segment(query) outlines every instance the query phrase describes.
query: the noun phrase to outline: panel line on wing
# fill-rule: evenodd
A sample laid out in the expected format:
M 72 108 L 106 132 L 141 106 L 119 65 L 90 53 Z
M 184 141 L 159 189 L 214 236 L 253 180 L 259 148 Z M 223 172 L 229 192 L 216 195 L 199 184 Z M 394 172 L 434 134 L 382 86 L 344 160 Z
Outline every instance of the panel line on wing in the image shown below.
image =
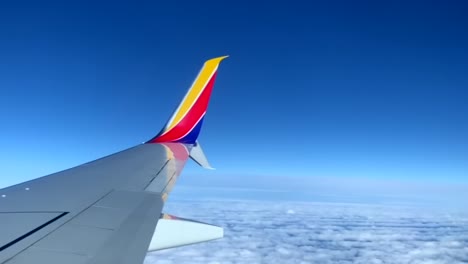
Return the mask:
M 166 167 L 171 159 L 168 159 L 161 168 L 158 172 L 150 181 L 145 187 L 144 189 L 146 190 L 149 189 L 149 188 L 158 177 L 160 174 Z
M 26 233 L 10 242 L 0 247 L 0 252 L 10 247 L 24 239 L 40 230 L 56 221 L 69 213 L 70 212 L 62 212 L 61 214 L 53 218 L 45 223 Z

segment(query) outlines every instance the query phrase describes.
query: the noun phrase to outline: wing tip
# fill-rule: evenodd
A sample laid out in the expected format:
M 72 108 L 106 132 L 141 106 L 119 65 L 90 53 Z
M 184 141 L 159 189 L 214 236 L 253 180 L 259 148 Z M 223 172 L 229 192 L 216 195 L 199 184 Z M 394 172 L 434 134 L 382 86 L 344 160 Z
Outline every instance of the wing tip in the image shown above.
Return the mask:
M 220 63 L 220 62 L 229 57 L 229 55 L 223 55 L 225 56 L 221 56 L 210 59 L 205 62 L 212 62 L 210 61 L 215 62 Z
M 146 143 L 152 143 L 175 142 L 181 143 L 194 144 L 201 130 L 203 119 L 207 109 L 219 64 L 228 57 L 227 55 L 210 59 L 205 62 L 194 82 L 167 123 L 157 135 Z

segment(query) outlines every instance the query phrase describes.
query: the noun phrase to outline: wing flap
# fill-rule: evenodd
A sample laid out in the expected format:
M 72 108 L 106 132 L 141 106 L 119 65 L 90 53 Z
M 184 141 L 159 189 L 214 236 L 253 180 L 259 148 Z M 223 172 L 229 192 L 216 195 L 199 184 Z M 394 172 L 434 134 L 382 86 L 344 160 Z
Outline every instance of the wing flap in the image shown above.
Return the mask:
M 114 233 L 103 247 L 99 251 L 97 255 L 93 257 L 89 263 L 110 263 L 114 264 L 127 263 L 143 263 L 147 247 L 150 242 L 152 234 L 158 221 L 158 216 L 162 210 L 163 204 L 160 194 L 141 192 L 143 199 L 141 203 L 133 210 L 131 214 L 120 226 L 118 230 Z
M 71 219 L 66 223 L 35 243 L 20 254 L 12 258 L 9 263 L 30 263 L 26 261 L 32 260 L 36 263 L 82 263 L 95 259 L 113 259 L 112 262 L 95 262 L 99 263 L 123 263 L 124 256 L 114 260 L 116 255 L 127 253 L 131 250 L 127 243 L 148 245 L 158 217 L 163 205 L 160 194 L 144 192 L 128 191 L 113 191 L 91 206 Z M 154 227 L 147 235 L 138 232 L 138 229 L 142 228 L 147 221 Z M 106 251 L 105 248 L 114 248 L 120 243 L 119 253 Z M 51 259 L 55 259 L 62 262 L 51 262 Z M 128 254 L 134 258 L 135 254 Z M 136 254 L 138 257 L 145 254 Z
M 198 243 L 209 241 L 222 238 L 224 234 L 223 228 L 216 226 L 192 220 L 176 217 L 171 215 L 163 214 L 158 223 L 149 246 L 148 251 L 153 251 L 188 245 Z
M 60 252 L 48 251 L 38 249 L 34 248 L 30 248 L 13 259 L 12 259 L 5 263 L 12 264 L 37 263 L 56 263 L 77 264 L 84 264 L 88 260 L 87 256 Z

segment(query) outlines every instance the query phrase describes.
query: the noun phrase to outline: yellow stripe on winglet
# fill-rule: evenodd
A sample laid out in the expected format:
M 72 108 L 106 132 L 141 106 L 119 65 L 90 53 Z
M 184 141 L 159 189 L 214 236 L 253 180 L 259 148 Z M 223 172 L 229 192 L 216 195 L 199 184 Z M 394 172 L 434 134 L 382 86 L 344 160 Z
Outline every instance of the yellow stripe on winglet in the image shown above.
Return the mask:
M 192 85 L 188 92 L 179 106 L 171 121 L 166 129 L 166 132 L 170 130 L 178 124 L 188 112 L 195 101 L 204 89 L 213 73 L 215 71 L 222 60 L 229 56 L 223 56 L 221 57 L 214 58 L 205 62 L 201 70 Z

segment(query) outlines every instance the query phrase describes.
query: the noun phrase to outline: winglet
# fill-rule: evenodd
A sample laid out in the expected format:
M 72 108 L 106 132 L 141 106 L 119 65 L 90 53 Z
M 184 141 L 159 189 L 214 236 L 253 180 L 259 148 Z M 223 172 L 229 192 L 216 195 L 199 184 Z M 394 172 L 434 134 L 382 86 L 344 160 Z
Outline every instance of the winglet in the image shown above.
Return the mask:
M 206 169 L 214 170 L 214 169 L 209 163 L 203 151 L 199 142 L 197 141 L 193 146 L 190 152 L 190 158 L 202 167 Z
M 158 135 L 153 138 L 146 143 L 176 142 L 190 144 L 195 144 L 199 134 L 208 105 L 213 86 L 216 78 L 218 66 L 222 60 L 229 56 L 223 56 L 221 57 L 211 59 L 205 62 L 197 77 L 174 113 L 167 123 Z

